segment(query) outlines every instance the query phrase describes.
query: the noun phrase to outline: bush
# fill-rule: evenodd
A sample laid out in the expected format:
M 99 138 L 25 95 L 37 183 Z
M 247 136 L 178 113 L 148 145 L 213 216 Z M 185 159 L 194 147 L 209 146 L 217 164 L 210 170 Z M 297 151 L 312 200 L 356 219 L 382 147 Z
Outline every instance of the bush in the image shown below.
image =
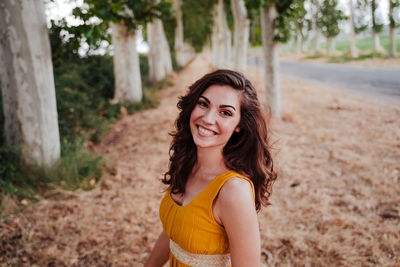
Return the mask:
M 111 103 L 114 92 L 113 62 L 111 56 L 90 56 L 82 58 L 72 53 L 61 54 L 57 57 L 53 57 L 53 63 L 59 128 L 61 141 L 61 160 L 51 169 L 41 169 L 28 164 L 21 159 L 19 147 L 7 147 L 3 138 L 4 126 L 4 120 L 0 97 L 0 205 L 4 204 L 9 195 L 14 196 L 18 199 L 27 199 L 35 201 L 46 195 L 48 191 L 58 187 L 73 190 L 80 188 L 89 189 L 93 187 L 101 176 L 101 165 L 103 161 L 101 157 L 93 155 L 86 147 L 88 139 L 98 144 L 102 135 L 120 115 L 122 106 L 126 108 L 129 113 L 158 106 L 158 101 L 154 93 L 167 85 L 165 81 L 159 84 L 149 85 L 144 82 L 143 102 Z M 140 64 L 143 81 L 147 80 L 143 77 L 148 74 L 148 63 L 146 55 L 140 55 Z

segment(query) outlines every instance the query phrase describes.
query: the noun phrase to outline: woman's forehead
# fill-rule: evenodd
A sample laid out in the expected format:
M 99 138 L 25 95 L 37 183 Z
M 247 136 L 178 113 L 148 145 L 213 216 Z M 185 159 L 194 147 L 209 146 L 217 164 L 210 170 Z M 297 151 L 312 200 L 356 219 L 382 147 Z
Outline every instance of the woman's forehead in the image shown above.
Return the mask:
M 241 93 L 240 91 L 235 89 L 228 85 L 211 85 L 200 95 L 206 98 L 211 102 L 217 104 L 228 104 L 238 106 L 240 105 L 240 97 Z

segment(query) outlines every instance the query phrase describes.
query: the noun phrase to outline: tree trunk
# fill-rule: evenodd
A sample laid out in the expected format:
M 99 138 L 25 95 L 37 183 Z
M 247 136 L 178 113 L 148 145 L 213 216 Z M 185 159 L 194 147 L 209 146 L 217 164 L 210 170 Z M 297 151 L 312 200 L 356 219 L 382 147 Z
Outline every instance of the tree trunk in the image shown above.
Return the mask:
M 334 54 L 335 50 L 335 41 L 333 37 L 329 37 L 327 38 L 328 50 L 328 56 L 332 56 Z
M 396 43 L 395 28 L 390 28 L 390 56 L 392 57 L 396 57 Z
M 380 43 L 379 34 L 380 33 L 378 33 L 374 30 L 372 31 L 373 37 L 373 52 L 375 53 L 379 53 L 383 52 L 383 49 Z
M 274 41 L 274 20 L 278 15 L 275 4 L 271 4 L 268 8 L 262 8 L 261 13 L 261 19 L 262 35 L 264 55 L 265 67 L 265 76 L 266 96 L 267 102 L 271 108 L 273 116 L 280 118 L 281 116 L 280 86 L 279 75 L 279 43 Z
M 356 58 L 358 57 L 358 53 L 357 48 L 355 43 L 356 37 L 354 29 L 354 13 L 353 0 L 349 0 L 350 15 L 348 19 L 349 23 L 350 47 L 350 55 L 352 58 Z
M 297 55 L 301 54 L 300 53 L 301 38 L 301 34 L 297 33 L 296 33 L 294 37 L 293 50 L 293 52 Z
M 300 51 L 301 53 L 305 52 L 304 43 L 304 39 L 305 39 L 303 35 L 300 35 Z
M 114 101 L 118 102 L 126 100 L 133 101 L 142 101 L 142 86 L 140 70 L 139 57 L 136 48 L 136 33 L 130 32 L 125 25 L 112 23 L 111 25 L 112 33 L 112 41 L 114 48 L 113 64 L 114 68 L 115 84 Z
M 311 54 L 315 54 L 315 53 L 320 51 L 319 38 L 319 34 L 317 24 L 317 18 L 318 8 L 316 4 L 316 3 L 312 4 L 311 5 L 311 11 L 313 15 L 312 22 L 312 34 L 311 45 L 310 50 Z
M 25 159 L 30 163 L 46 167 L 51 166 L 60 158 L 60 145 L 55 90 L 50 47 L 43 5 L 41 1 L 32 0 L 18 1 L 4 0 L 1 5 L 0 15 L 0 69 L 2 84 L 2 90 L 3 108 L 5 119 L 4 129 L 6 142 L 10 145 L 22 144 L 22 152 Z
M 230 65 L 231 45 L 231 33 L 229 29 L 227 24 L 226 15 L 224 9 L 223 0 L 218 0 L 218 4 L 215 6 L 214 13 L 214 22 L 211 39 L 212 43 L 211 42 L 212 48 L 212 63 L 214 67 L 219 68 L 229 68 L 231 64 Z
M 247 51 L 249 40 L 249 30 L 250 22 L 247 16 L 247 11 L 245 5 L 244 0 L 231 0 L 231 4 L 235 25 L 234 35 L 233 54 L 233 68 L 240 72 L 245 73 L 246 69 L 247 59 Z
M 391 0 L 389 0 L 389 14 L 390 26 L 389 24 L 390 30 L 390 52 L 389 50 L 390 57 L 396 57 L 396 44 L 395 27 L 396 27 L 395 23 L 393 16 L 393 1 Z
M 158 82 L 166 78 L 168 74 L 172 73 L 172 63 L 171 59 L 170 50 L 165 34 L 162 21 L 160 19 L 155 18 L 152 22 L 147 24 L 147 37 L 149 45 L 149 52 L 148 56 L 149 64 L 149 77 L 150 81 L 154 82 Z
M 184 42 L 183 28 L 182 15 L 181 7 L 182 3 L 182 0 L 174 0 L 173 5 L 175 13 L 176 24 L 175 33 L 175 43 L 174 45 L 176 60 L 179 66 L 185 66 L 188 62 L 194 58 L 195 54 L 195 52 L 192 46 L 187 43 Z
M 373 51 L 374 53 L 378 53 L 383 52 L 383 49 L 380 44 L 379 34 L 376 30 L 375 28 L 376 22 L 375 13 L 376 9 L 376 5 L 375 0 L 372 0 L 371 3 L 371 8 L 372 26 L 372 31 L 373 47 Z

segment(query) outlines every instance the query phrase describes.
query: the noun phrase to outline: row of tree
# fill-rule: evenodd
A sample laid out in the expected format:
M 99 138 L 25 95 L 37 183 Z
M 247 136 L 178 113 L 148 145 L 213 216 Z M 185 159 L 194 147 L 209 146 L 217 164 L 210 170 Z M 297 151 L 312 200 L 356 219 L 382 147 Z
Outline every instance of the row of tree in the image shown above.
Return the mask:
M 307 13 L 303 4 L 300 8 L 301 12 L 297 12 L 295 25 L 294 29 L 296 40 L 300 39 L 301 44 L 303 42 L 307 33 L 311 28 L 312 37 L 311 48 L 312 52 L 320 50 L 318 39 L 320 31 L 327 39 L 328 47 L 328 55 L 332 54 L 334 50 L 334 38 L 340 33 L 340 29 L 339 25 L 341 21 L 348 19 L 350 42 L 350 55 L 354 58 L 358 57 L 358 52 L 355 43 L 356 35 L 368 29 L 371 29 L 373 44 L 373 52 L 378 52 L 380 53 L 384 51 L 379 41 L 379 35 L 383 29 L 383 18 L 377 15 L 379 5 L 384 1 L 370 0 L 347 0 L 347 5 L 349 12 L 349 17 L 345 16 L 342 10 L 338 9 L 338 0 L 310 0 L 309 5 L 309 13 L 312 15 L 311 19 L 306 19 Z M 399 26 L 400 18 L 398 13 L 396 18 L 394 12 L 400 5 L 400 0 L 387 0 L 389 5 L 389 11 L 388 16 L 390 32 L 390 56 L 396 57 L 396 43 L 395 28 Z M 298 45 L 295 41 L 295 46 L 297 51 L 302 50 L 302 45 Z
M 217 68 L 232 68 L 245 73 L 249 38 L 255 27 L 259 27 L 264 53 L 267 100 L 275 116 L 280 118 L 281 112 L 279 81 L 279 44 L 287 42 L 293 35 L 300 45 L 309 31 L 314 32 L 314 49 L 317 49 L 317 32 L 322 32 L 327 38 L 331 48 L 333 39 L 339 32 L 338 22 L 346 17 L 337 8 L 337 0 L 144 0 L 83 0 L 84 4 L 74 9 L 73 14 L 83 22 L 77 26 L 71 26 L 64 20 L 57 22 L 68 34 L 64 35 L 64 42 L 74 43 L 73 48 L 78 49 L 84 41 L 93 49 L 97 48 L 101 42 L 105 40 L 112 44 L 115 82 L 114 101 L 142 101 L 142 86 L 136 42 L 139 28 L 145 33 L 149 47 L 149 77 L 151 81 L 161 81 L 172 71 L 171 49 L 178 64 L 182 66 L 192 59 L 195 52 L 208 51 L 213 65 Z M 4 0 L 0 12 L 0 36 L 4 36 L 0 42 L 1 71 L 6 141 L 10 144 L 24 144 L 23 153 L 29 161 L 42 165 L 49 166 L 58 160 L 60 151 L 54 84 L 49 43 L 43 5 L 41 1 L 32 0 L 20 1 Z M 372 10 L 376 10 L 376 0 L 357 0 L 358 6 L 362 3 L 370 5 Z M 349 18 L 351 28 L 357 33 L 359 24 L 354 22 L 353 10 Z M 399 0 L 390 0 L 391 16 L 393 9 L 399 6 Z M 391 17 L 391 28 L 396 26 L 395 20 Z M 373 22 L 374 31 L 378 32 L 378 24 Z M 349 6 L 353 7 L 353 0 L 349 0 Z M 355 47 L 352 40 L 352 56 Z M 165 33 L 172 33 L 172 38 Z

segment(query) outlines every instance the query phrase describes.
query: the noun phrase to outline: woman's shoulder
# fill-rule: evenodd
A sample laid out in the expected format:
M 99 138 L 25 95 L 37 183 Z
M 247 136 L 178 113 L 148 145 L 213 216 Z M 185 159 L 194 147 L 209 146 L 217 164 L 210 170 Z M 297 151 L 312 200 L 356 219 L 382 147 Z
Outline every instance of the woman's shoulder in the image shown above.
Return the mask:
M 253 190 L 253 186 L 251 183 L 251 181 L 242 177 L 232 177 L 223 184 L 225 185 L 222 186 L 218 196 L 218 199 L 221 205 L 226 206 L 242 204 L 245 205 L 250 203 L 250 204 L 254 205 Z

